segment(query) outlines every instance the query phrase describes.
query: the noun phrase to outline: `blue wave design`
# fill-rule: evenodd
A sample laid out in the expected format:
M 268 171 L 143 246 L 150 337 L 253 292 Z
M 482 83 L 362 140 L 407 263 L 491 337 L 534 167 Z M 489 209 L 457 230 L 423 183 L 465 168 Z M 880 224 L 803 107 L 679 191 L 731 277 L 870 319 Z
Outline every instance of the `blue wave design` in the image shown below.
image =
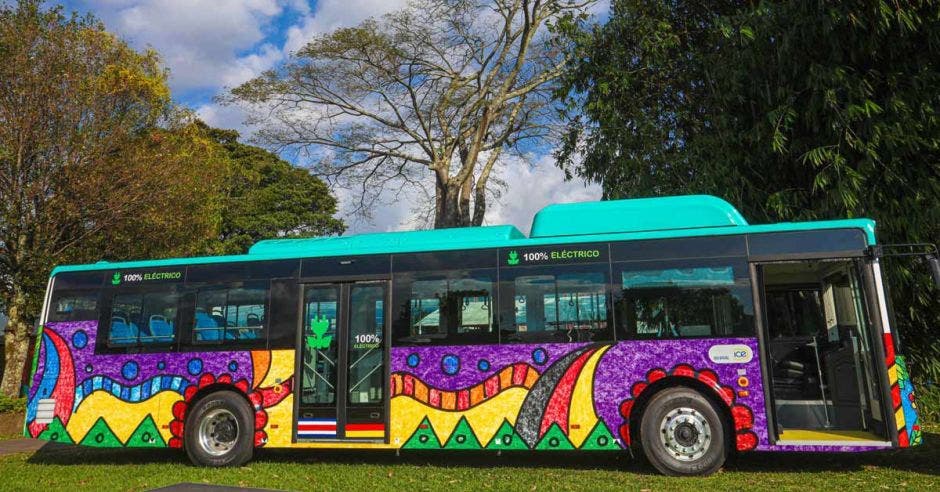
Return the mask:
M 60 358 L 55 346 L 47 334 L 42 334 L 42 342 L 45 353 L 43 373 L 41 380 L 34 395 L 29 401 L 27 408 L 27 422 L 32 422 L 35 418 L 39 399 L 49 398 L 54 390 L 59 376 L 60 368 Z
M 174 391 L 182 395 L 188 386 L 193 384 L 180 376 L 164 375 L 151 378 L 137 385 L 131 386 L 126 386 L 106 376 L 95 376 L 87 379 L 76 387 L 75 400 L 73 411 L 77 409 L 80 403 L 88 396 L 97 391 L 105 391 L 126 402 L 135 403 L 145 401 L 160 392 L 166 390 Z

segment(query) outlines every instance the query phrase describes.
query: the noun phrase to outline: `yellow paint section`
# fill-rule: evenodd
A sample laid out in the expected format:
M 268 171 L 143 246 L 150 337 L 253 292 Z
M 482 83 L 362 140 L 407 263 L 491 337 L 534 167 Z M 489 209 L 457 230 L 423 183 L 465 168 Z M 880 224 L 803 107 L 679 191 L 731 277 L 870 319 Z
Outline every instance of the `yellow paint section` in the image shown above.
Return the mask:
M 897 370 L 897 366 L 896 364 L 892 364 L 890 368 L 888 369 L 889 381 L 889 385 L 893 385 L 897 383 L 898 379 Z
M 364 438 L 383 439 L 385 435 L 384 431 L 358 431 L 346 430 L 345 434 L 347 438 Z
M 845 430 L 833 431 L 825 431 L 798 429 L 789 429 L 779 435 L 781 440 L 796 441 L 883 441 L 884 439 L 870 433 L 862 431 L 849 431 Z
M 525 388 L 515 387 L 503 391 L 494 397 L 479 405 L 462 412 L 439 410 L 423 404 L 407 396 L 399 396 L 391 399 L 391 427 L 390 438 L 392 447 L 399 447 L 403 445 L 426 416 L 443 445 L 461 418 L 466 417 L 482 447 L 485 446 L 493 437 L 506 418 L 514 425 L 517 414 L 528 392 Z
M 598 420 L 593 404 L 593 381 L 596 365 L 609 347 L 605 347 L 597 350 L 586 362 L 576 382 L 572 393 L 571 404 L 569 412 L 569 439 L 575 447 L 580 447 L 595 426 Z
M 906 421 L 904 415 L 903 408 L 899 408 L 896 412 L 895 416 L 897 424 L 898 429 L 903 429 L 906 425 Z
M 295 368 L 295 350 L 277 350 L 271 352 L 270 367 L 265 378 L 259 386 L 262 387 L 267 387 L 284 382 L 293 375 Z M 295 387 L 299 385 L 296 381 Z
M 268 423 L 264 430 L 267 434 L 268 438 L 267 446 L 272 447 L 291 447 L 293 419 L 293 401 L 294 395 L 292 394 L 284 398 L 279 404 L 267 409 L 268 417 Z M 277 425 L 277 428 L 272 428 L 272 425 Z
M 77 442 L 81 441 L 92 427 L 99 417 L 103 417 L 110 428 L 121 442 L 126 442 L 137 427 L 146 416 L 151 415 L 165 442 L 172 436 L 168 428 L 164 428 L 172 419 L 171 411 L 173 403 L 183 398 L 177 393 L 169 390 L 160 392 L 144 402 L 132 403 L 124 402 L 104 390 L 94 392 L 83 400 L 76 411 L 72 415 L 66 428 L 72 438 Z
M 327 441 L 325 442 L 300 442 L 289 446 L 292 448 L 327 449 L 393 449 L 401 446 L 400 445 L 396 446 L 388 444 L 371 442 L 364 443 L 344 441 Z

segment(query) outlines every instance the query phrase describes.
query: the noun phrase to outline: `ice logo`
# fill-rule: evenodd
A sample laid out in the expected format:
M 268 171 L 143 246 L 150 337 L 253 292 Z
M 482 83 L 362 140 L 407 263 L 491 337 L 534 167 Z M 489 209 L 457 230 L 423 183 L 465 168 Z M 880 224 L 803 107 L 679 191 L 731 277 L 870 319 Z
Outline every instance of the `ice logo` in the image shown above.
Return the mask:
M 322 350 L 330 347 L 333 337 L 332 335 L 326 335 L 326 334 L 330 327 L 330 320 L 325 317 L 313 317 L 310 322 L 310 326 L 312 334 L 306 337 L 306 342 L 309 348 L 315 350 Z

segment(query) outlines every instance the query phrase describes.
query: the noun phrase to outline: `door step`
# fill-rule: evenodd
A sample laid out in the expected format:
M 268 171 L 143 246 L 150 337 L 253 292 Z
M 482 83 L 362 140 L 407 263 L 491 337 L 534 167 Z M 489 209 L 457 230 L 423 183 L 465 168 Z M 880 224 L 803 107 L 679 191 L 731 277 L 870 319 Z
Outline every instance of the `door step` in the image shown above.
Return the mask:
M 780 433 L 777 445 L 824 445 L 890 447 L 891 443 L 876 435 L 865 431 L 843 430 L 788 429 Z

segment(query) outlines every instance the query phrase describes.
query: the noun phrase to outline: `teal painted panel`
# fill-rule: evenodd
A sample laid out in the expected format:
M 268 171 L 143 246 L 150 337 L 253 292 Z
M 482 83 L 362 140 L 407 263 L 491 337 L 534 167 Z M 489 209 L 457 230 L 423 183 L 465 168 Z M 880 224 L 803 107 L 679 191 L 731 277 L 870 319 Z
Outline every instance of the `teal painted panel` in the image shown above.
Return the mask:
M 295 239 L 277 239 L 260 241 L 249 249 L 248 255 L 295 254 L 310 256 L 340 256 L 352 254 L 381 253 L 392 251 L 410 251 L 433 250 L 443 246 L 460 245 L 461 248 L 471 249 L 525 239 L 524 235 L 513 226 L 509 225 L 490 226 L 364 234 L 348 236 Z
M 668 197 L 631 199 L 549 205 L 537 213 L 533 221 L 529 238 L 536 238 L 593 234 L 641 232 L 748 225 L 747 221 L 731 204 L 717 197 L 706 195 L 689 195 Z
M 869 219 L 858 219 L 758 225 L 748 225 L 729 204 L 727 226 L 703 226 L 695 228 L 617 231 L 566 236 L 539 236 L 527 238 L 513 226 L 495 226 L 369 234 L 337 237 L 302 239 L 262 240 L 251 248 L 249 254 L 240 255 L 181 258 L 119 262 L 100 262 L 92 264 L 59 266 L 53 269 L 52 276 L 62 272 L 154 268 L 176 266 L 316 257 L 345 256 L 385 253 L 399 253 L 508 247 L 519 248 L 552 244 L 570 244 L 611 241 L 624 241 L 745 234 L 832 229 L 861 229 L 866 235 L 869 245 L 875 245 L 875 222 Z M 586 206 L 604 202 L 568 205 L 584 205 L 581 210 L 598 211 L 604 209 Z M 714 212 L 708 212 L 710 220 L 719 221 Z M 603 218 L 596 218 L 596 222 L 603 223 Z M 537 232 L 535 222 L 532 229 Z

